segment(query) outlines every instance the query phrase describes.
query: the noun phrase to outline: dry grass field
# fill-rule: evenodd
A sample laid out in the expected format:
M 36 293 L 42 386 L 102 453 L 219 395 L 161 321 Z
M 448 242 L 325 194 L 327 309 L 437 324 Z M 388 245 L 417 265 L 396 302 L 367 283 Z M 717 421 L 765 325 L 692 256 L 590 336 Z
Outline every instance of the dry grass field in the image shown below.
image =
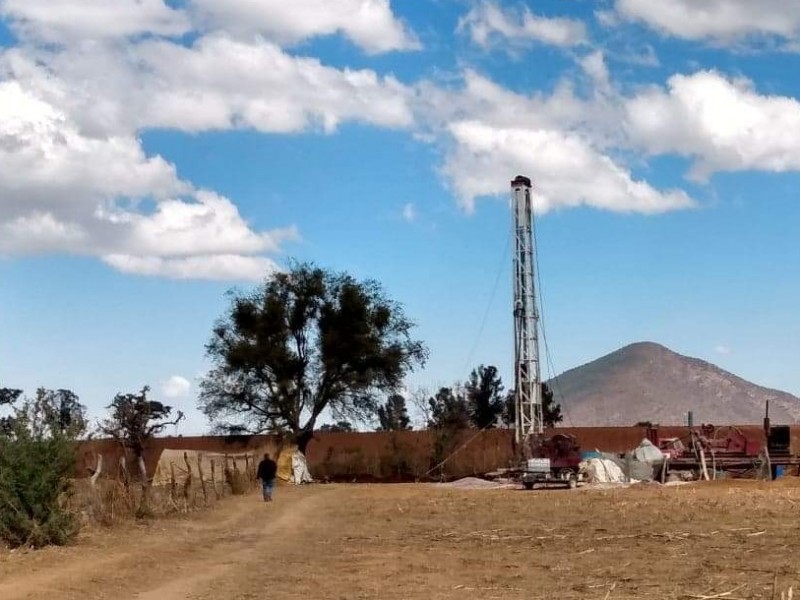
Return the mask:
M 279 488 L 276 502 L 265 506 L 256 495 L 227 499 L 214 510 L 180 518 L 87 531 L 75 547 L 30 553 L 0 553 L 0 599 L 9 600 L 28 598 L 92 599 L 249 599 L 274 598 L 489 599 L 580 598 L 605 600 L 631 598 L 720 599 L 788 597 L 789 588 L 800 591 L 800 482 L 790 479 L 773 483 L 721 482 L 674 487 L 643 486 L 611 490 L 467 490 L 431 485 L 328 485 Z

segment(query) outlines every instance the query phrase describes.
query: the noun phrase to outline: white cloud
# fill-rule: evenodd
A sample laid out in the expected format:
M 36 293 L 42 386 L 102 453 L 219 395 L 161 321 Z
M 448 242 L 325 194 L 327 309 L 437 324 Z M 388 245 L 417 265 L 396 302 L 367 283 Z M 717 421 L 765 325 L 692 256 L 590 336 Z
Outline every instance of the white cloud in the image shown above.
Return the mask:
M 178 36 L 192 31 L 201 32 L 223 31 L 243 39 L 251 39 L 258 34 L 280 44 L 294 44 L 315 37 L 341 33 L 368 53 L 418 49 L 420 45 L 416 37 L 393 12 L 389 0 L 232 0 L 221 2 L 214 0 L 188 0 L 183 9 L 172 8 L 163 0 L 0 0 L 0 16 L 6 18 L 21 36 L 39 41 L 69 44 L 89 40 L 130 38 L 143 35 Z
M 555 128 L 571 130 L 579 127 L 596 132 L 593 137 L 600 138 L 611 131 L 618 129 L 617 109 L 600 99 L 584 100 L 576 96 L 571 83 L 562 81 L 551 94 L 535 92 L 528 96 L 512 92 L 470 69 L 463 73 L 463 87 L 459 89 L 448 89 L 422 83 L 418 96 L 422 104 L 416 108 L 421 117 L 445 129 L 452 122 L 470 120 L 485 122 L 498 127 Z M 613 128 L 607 125 L 613 122 Z
M 616 0 L 615 9 L 624 18 L 641 22 L 668 35 L 691 40 L 712 40 L 725 42 L 750 36 L 774 36 L 788 40 L 797 39 L 800 34 L 800 3 L 789 0 L 672 0 L 661 2 L 650 0 Z
M 258 39 L 244 42 L 219 34 L 200 38 L 188 47 L 163 40 L 147 40 L 125 48 L 94 43 L 84 44 L 59 53 L 39 52 L 31 57 L 15 51 L 7 55 L 6 62 L 14 77 L 64 109 L 85 129 L 92 132 L 131 132 L 145 128 L 160 127 L 194 132 L 248 127 L 270 133 L 291 133 L 312 129 L 332 132 L 345 120 L 393 128 L 409 127 L 414 119 L 409 104 L 409 90 L 392 77 L 381 77 L 371 70 L 337 69 L 323 65 L 316 59 L 289 55 L 273 43 Z M 53 76 L 65 83 L 69 91 L 51 89 Z
M 595 90 L 601 93 L 607 93 L 611 91 L 611 80 L 609 71 L 602 51 L 595 51 L 578 60 L 579 64 L 584 71 L 592 80 Z
M 249 254 L 278 251 L 283 241 L 295 239 L 298 233 L 293 229 L 267 233 L 254 231 L 242 219 L 236 207 L 227 199 L 209 191 L 199 190 L 194 193 L 192 202 L 170 198 L 157 203 L 154 209 L 146 214 L 127 210 L 97 211 L 98 217 L 121 228 L 126 235 L 121 241 L 129 249 L 145 254 L 157 247 L 160 256 L 183 257 L 197 255 L 215 255 L 226 256 L 234 253 Z
M 682 191 L 660 192 L 645 182 L 634 180 L 629 172 L 609 157 L 595 150 L 587 141 L 577 134 L 553 129 L 511 128 L 494 126 L 479 122 L 456 122 L 449 127 L 457 148 L 449 155 L 444 169 L 466 210 L 472 210 L 476 197 L 508 195 L 510 175 L 520 173 L 530 175 L 535 183 L 534 197 L 537 210 L 542 211 L 560 207 L 586 205 L 609 210 L 648 213 L 659 213 L 692 206 L 692 200 Z
M 27 91 L 17 81 L 0 81 L 0 216 L 19 216 L 34 207 L 45 213 L 57 213 L 61 207 L 80 202 L 85 198 L 103 199 L 124 196 L 136 197 L 151 196 L 162 197 L 187 191 L 187 186 L 177 178 L 174 167 L 159 157 L 146 157 L 137 139 L 125 136 L 108 137 L 103 139 L 84 136 L 63 112 Z
M 409 203 L 404 206 L 403 210 L 402 215 L 405 221 L 409 223 L 413 223 L 417 217 L 417 212 L 416 208 L 413 203 Z
M 502 40 L 513 45 L 525 45 L 534 42 L 561 47 L 570 47 L 587 43 L 588 38 L 585 25 L 582 21 L 566 18 L 552 18 L 534 14 L 526 6 L 521 10 L 506 8 L 494 1 L 484 0 L 475 6 L 459 20 L 458 31 L 467 31 L 473 42 L 485 48 L 492 46 L 496 40 Z
M 658 87 L 645 90 L 625 103 L 627 127 L 632 140 L 651 154 L 678 154 L 696 159 L 691 176 L 701 180 L 718 171 L 755 170 L 778 172 L 800 170 L 800 102 L 792 97 L 760 95 L 751 82 L 743 79 L 728 79 L 714 71 L 703 71 L 690 75 L 675 75 L 669 79 L 666 90 Z
M 171 399 L 182 398 L 188 396 L 191 389 L 191 382 L 184 377 L 177 375 L 172 376 L 163 383 L 161 387 L 161 391 L 164 396 Z
M 186 130 L 199 130 L 217 128 L 250 127 L 262 131 L 284 133 L 301 131 L 315 125 L 330 133 L 343 121 L 358 121 L 388 127 L 404 127 L 411 124 L 412 116 L 407 104 L 405 87 L 391 77 L 380 77 L 372 70 L 340 70 L 322 65 L 317 59 L 290 56 L 275 45 L 264 41 L 240 42 L 224 36 L 201 38 L 191 49 L 166 42 L 143 43 L 136 50 L 137 64 L 145 77 L 142 88 L 147 97 L 143 102 L 143 125 L 170 127 Z
M 129 136 L 91 137 L 82 134 L 66 114 L 22 88 L 17 81 L 0 81 L 0 254 L 59 252 L 98 256 L 119 270 L 180 278 L 258 279 L 275 266 L 264 254 L 278 252 L 283 242 L 298 237 L 294 228 L 265 232 L 255 231 L 243 220 L 235 206 L 227 199 L 208 191 L 198 190 L 178 177 L 173 166 L 160 157 L 147 157 L 138 139 Z
M 118 254 L 110 254 L 102 257 L 103 261 L 122 273 L 147 276 L 155 276 L 183 280 L 189 279 L 259 281 L 279 269 L 273 260 L 260 256 L 226 255 L 206 255 L 183 257 L 137 256 Z
M 50 42 L 72 42 L 83 39 L 128 37 L 142 34 L 181 35 L 190 29 L 189 18 L 181 11 L 170 8 L 161 0 L 0 0 L 0 16 L 9 19 L 13 27 L 24 36 Z
M 312 37 L 341 33 L 370 54 L 396 50 L 409 50 L 419 48 L 419 42 L 411 31 L 393 14 L 389 0 L 272 0 L 190 0 L 191 10 L 198 15 L 201 25 L 209 29 L 222 29 L 234 34 L 250 36 L 259 34 L 282 44 L 293 44 Z
M 732 349 L 727 346 L 723 345 L 717 345 L 715 348 L 715 352 L 721 355 L 727 355 L 731 354 L 731 350 Z
M 477 199 L 483 197 L 508 197 L 510 180 L 516 173 L 531 176 L 536 185 L 535 198 L 538 211 L 583 205 L 609 210 L 655 213 L 691 207 L 693 203 L 686 193 L 677 190 L 659 191 L 644 181 L 635 179 L 627 167 L 611 155 L 626 142 L 620 130 L 621 113 L 616 93 L 610 83 L 602 55 L 596 54 L 587 58 L 584 66 L 594 83 L 609 88 L 586 99 L 578 98 L 569 84 L 561 84 L 549 95 L 539 93 L 527 96 L 512 92 L 473 72 L 465 72 L 463 89 L 449 90 L 423 87 L 420 95 L 427 102 L 419 111 L 435 121 L 433 126 L 445 151 L 445 163 L 442 171 L 465 210 L 472 211 Z
M 373 70 L 325 67 L 318 59 L 288 55 L 272 39 L 285 43 L 341 31 L 372 53 L 415 44 L 385 0 L 326 2 L 261 2 L 254 35 L 234 27 L 234 32 L 201 33 L 188 47 L 161 37 L 188 32 L 187 14 L 196 17 L 205 5 L 208 28 L 216 28 L 212 6 L 200 0 L 182 10 L 172 9 L 162 0 L 120 0 L 116 2 L 56 0 L 56 11 L 52 2 L 0 0 L 0 13 L 10 19 L 24 43 L 0 52 L 0 255 L 58 252 L 95 256 L 122 272 L 177 278 L 258 279 L 277 268 L 272 256 L 288 241 L 299 238 L 295 227 L 260 232 L 247 223 L 230 200 L 180 179 L 173 164 L 145 152 L 137 134 L 149 128 L 167 128 L 193 132 L 247 128 L 273 133 L 293 133 L 307 130 L 333 132 L 342 122 L 353 121 L 393 128 L 409 127 L 413 122 L 410 90 L 391 77 L 381 77 Z M 241 18 L 249 5 L 243 0 L 230 3 L 230 18 Z M 264 23 L 270 23 L 285 33 L 265 39 Z

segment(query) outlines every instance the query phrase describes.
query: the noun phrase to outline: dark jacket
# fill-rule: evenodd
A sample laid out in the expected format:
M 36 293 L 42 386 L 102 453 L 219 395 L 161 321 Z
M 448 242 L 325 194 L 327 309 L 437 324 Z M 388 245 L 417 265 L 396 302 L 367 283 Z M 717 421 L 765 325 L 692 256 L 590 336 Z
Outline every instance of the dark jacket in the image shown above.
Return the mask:
M 257 478 L 263 481 L 270 481 L 276 478 L 277 471 L 277 466 L 276 462 L 270 459 L 264 459 L 258 464 Z

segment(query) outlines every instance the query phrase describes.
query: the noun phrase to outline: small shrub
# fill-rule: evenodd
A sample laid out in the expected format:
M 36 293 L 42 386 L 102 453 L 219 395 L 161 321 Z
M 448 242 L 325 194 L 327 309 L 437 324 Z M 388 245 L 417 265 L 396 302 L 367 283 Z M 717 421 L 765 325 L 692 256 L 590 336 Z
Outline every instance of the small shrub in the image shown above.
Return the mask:
M 26 546 L 39 547 L 52 544 L 63 545 L 72 540 L 78 532 L 79 526 L 73 514 L 66 510 L 62 504 L 63 497 L 70 492 L 69 477 L 73 470 L 75 455 L 74 443 L 69 439 L 56 433 L 47 436 L 36 433 L 36 429 L 30 427 L 26 418 L 18 417 L 11 430 L 0 436 L 0 539 L 12 547 Z

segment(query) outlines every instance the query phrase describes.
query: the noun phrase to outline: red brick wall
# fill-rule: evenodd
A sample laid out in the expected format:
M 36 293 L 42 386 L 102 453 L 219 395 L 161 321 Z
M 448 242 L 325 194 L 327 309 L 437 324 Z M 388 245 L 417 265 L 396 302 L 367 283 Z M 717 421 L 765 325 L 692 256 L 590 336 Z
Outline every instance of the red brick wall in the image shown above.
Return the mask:
M 436 433 L 429 431 L 354 433 L 317 433 L 307 449 L 310 470 L 315 477 L 348 480 L 380 479 L 385 480 L 413 479 L 417 477 L 459 477 L 482 474 L 509 465 L 514 456 L 513 430 L 462 431 L 436 456 Z M 277 439 L 269 436 L 259 436 L 232 438 L 208 436 L 204 437 L 168 437 L 155 440 L 145 456 L 148 470 L 152 472 L 162 449 L 182 449 L 234 454 L 259 449 L 267 445 L 277 445 Z M 646 432 L 644 427 L 563 427 L 553 431 L 575 435 L 582 449 L 621 453 L 636 447 L 645 437 Z M 116 473 L 120 453 L 118 445 L 108 440 L 94 440 L 81 443 L 79 451 L 79 476 L 88 474 L 83 464 L 93 465 L 94 452 L 104 453 L 105 472 Z M 661 437 L 682 437 L 686 435 L 686 427 L 666 426 L 659 428 Z M 763 435 L 761 425 L 739 427 L 747 436 L 759 439 Z M 800 448 L 800 426 L 792 427 L 792 450 Z M 438 460 L 446 456 L 450 457 L 443 467 L 428 473 Z

